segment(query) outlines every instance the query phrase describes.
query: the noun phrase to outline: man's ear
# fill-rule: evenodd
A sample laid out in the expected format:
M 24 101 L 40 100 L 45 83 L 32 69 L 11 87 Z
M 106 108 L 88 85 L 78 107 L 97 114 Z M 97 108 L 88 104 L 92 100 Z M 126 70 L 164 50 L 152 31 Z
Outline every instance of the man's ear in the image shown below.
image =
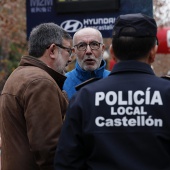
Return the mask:
M 114 53 L 114 51 L 112 47 L 112 45 L 110 45 L 109 49 L 111 57 L 111 59 L 112 57 L 114 61 L 117 62 L 117 59 Z
M 105 49 L 105 45 L 103 43 L 102 48 L 102 53 L 104 53 Z
M 48 50 L 49 50 L 49 55 L 51 58 L 55 58 L 54 51 L 56 50 L 55 45 L 56 44 L 51 44 Z
M 156 45 L 151 49 L 150 54 L 148 60 L 149 64 L 153 63 L 155 59 L 156 54 L 158 47 L 158 45 Z

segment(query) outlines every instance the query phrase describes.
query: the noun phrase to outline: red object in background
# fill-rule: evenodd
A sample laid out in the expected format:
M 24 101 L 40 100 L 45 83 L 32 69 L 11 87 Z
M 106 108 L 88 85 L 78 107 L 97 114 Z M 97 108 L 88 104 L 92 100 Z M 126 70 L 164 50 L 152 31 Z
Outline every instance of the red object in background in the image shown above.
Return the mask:
M 114 66 L 116 62 L 112 59 L 109 61 L 109 70 L 111 71 Z
M 158 43 L 158 48 L 157 53 L 160 53 L 165 54 L 170 53 L 170 27 L 161 27 L 159 28 L 158 29 L 157 36 L 159 44 Z

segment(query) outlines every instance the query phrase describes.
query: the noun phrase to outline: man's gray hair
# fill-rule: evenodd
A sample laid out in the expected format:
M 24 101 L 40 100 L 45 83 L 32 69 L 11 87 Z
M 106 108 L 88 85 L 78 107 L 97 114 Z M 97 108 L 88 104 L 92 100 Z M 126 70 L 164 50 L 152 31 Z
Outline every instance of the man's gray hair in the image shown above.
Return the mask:
M 42 56 L 47 48 L 48 47 L 53 43 L 62 44 L 63 39 L 72 39 L 72 37 L 66 31 L 56 24 L 54 23 L 44 23 L 39 25 L 34 28 L 33 29 L 30 34 L 29 40 L 28 51 L 29 55 L 33 56 L 38 58 Z

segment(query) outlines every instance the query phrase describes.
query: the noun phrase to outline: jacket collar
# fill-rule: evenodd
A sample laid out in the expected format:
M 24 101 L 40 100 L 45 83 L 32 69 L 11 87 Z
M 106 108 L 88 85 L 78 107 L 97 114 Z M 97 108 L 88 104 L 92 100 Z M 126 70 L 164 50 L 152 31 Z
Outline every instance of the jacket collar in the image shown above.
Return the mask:
M 57 72 L 49 67 L 44 63 L 38 59 L 34 57 L 30 56 L 23 56 L 21 59 L 20 64 L 19 62 L 19 66 L 32 66 L 40 68 L 48 73 L 56 82 L 60 88 L 61 90 L 62 88 L 62 87 L 66 78 L 65 76 Z
M 77 61 L 76 64 L 75 68 L 76 70 L 76 75 L 80 80 L 84 81 L 86 80 L 94 77 L 101 78 L 103 77 L 103 73 L 106 67 L 106 63 L 103 59 L 99 68 L 93 71 L 87 71 L 83 70 L 79 65 Z
M 132 71 L 138 72 L 150 74 L 155 75 L 150 65 L 145 63 L 133 60 L 129 60 L 131 61 L 122 61 L 115 64 L 110 74 L 110 75 L 122 72 L 134 72 Z

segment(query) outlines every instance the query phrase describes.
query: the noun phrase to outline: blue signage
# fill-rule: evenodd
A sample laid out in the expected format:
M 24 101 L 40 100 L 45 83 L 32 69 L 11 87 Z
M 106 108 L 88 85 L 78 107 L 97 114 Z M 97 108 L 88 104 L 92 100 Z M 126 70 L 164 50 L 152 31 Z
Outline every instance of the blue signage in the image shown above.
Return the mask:
M 94 9 L 94 12 L 93 10 L 85 12 L 87 10 L 79 11 L 75 11 L 69 12 L 71 11 L 60 12 L 65 10 L 58 10 L 57 12 L 57 4 L 61 1 L 61 3 L 66 1 L 69 1 L 67 0 L 54 0 L 26 0 L 27 20 L 27 37 L 28 37 L 32 29 L 32 28 L 41 23 L 48 22 L 53 22 L 59 25 L 72 35 L 79 29 L 85 27 L 94 27 L 101 31 L 104 38 L 110 38 L 112 35 L 112 31 L 115 21 L 115 20 L 118 16 L 122 14 L 135 13 L 142 13 L 148 15 L 152 17 L 153 15 L 153 4 L 152 0 L 118 0 L 119 4 L 119 7 L 113 8 L 113 11 L 110 9 L 105 8 L 105 10 L 101 10 L 101 9 L 98 11 Z M 76 1 L 80 3 L 86 1 L 88 1 L 90 7 L 92 2 L 98 4 L 102 1 L 102 3 L 107 2 L 106 4 L 108 5 L 109 1 L 116 1 L 114 0 L 91 0 L 93 1 L 87 0 L 73 0 L 75 1 L 71 3 L 75 3 Z M 61 7 L 63 8 L 64 2 Z

